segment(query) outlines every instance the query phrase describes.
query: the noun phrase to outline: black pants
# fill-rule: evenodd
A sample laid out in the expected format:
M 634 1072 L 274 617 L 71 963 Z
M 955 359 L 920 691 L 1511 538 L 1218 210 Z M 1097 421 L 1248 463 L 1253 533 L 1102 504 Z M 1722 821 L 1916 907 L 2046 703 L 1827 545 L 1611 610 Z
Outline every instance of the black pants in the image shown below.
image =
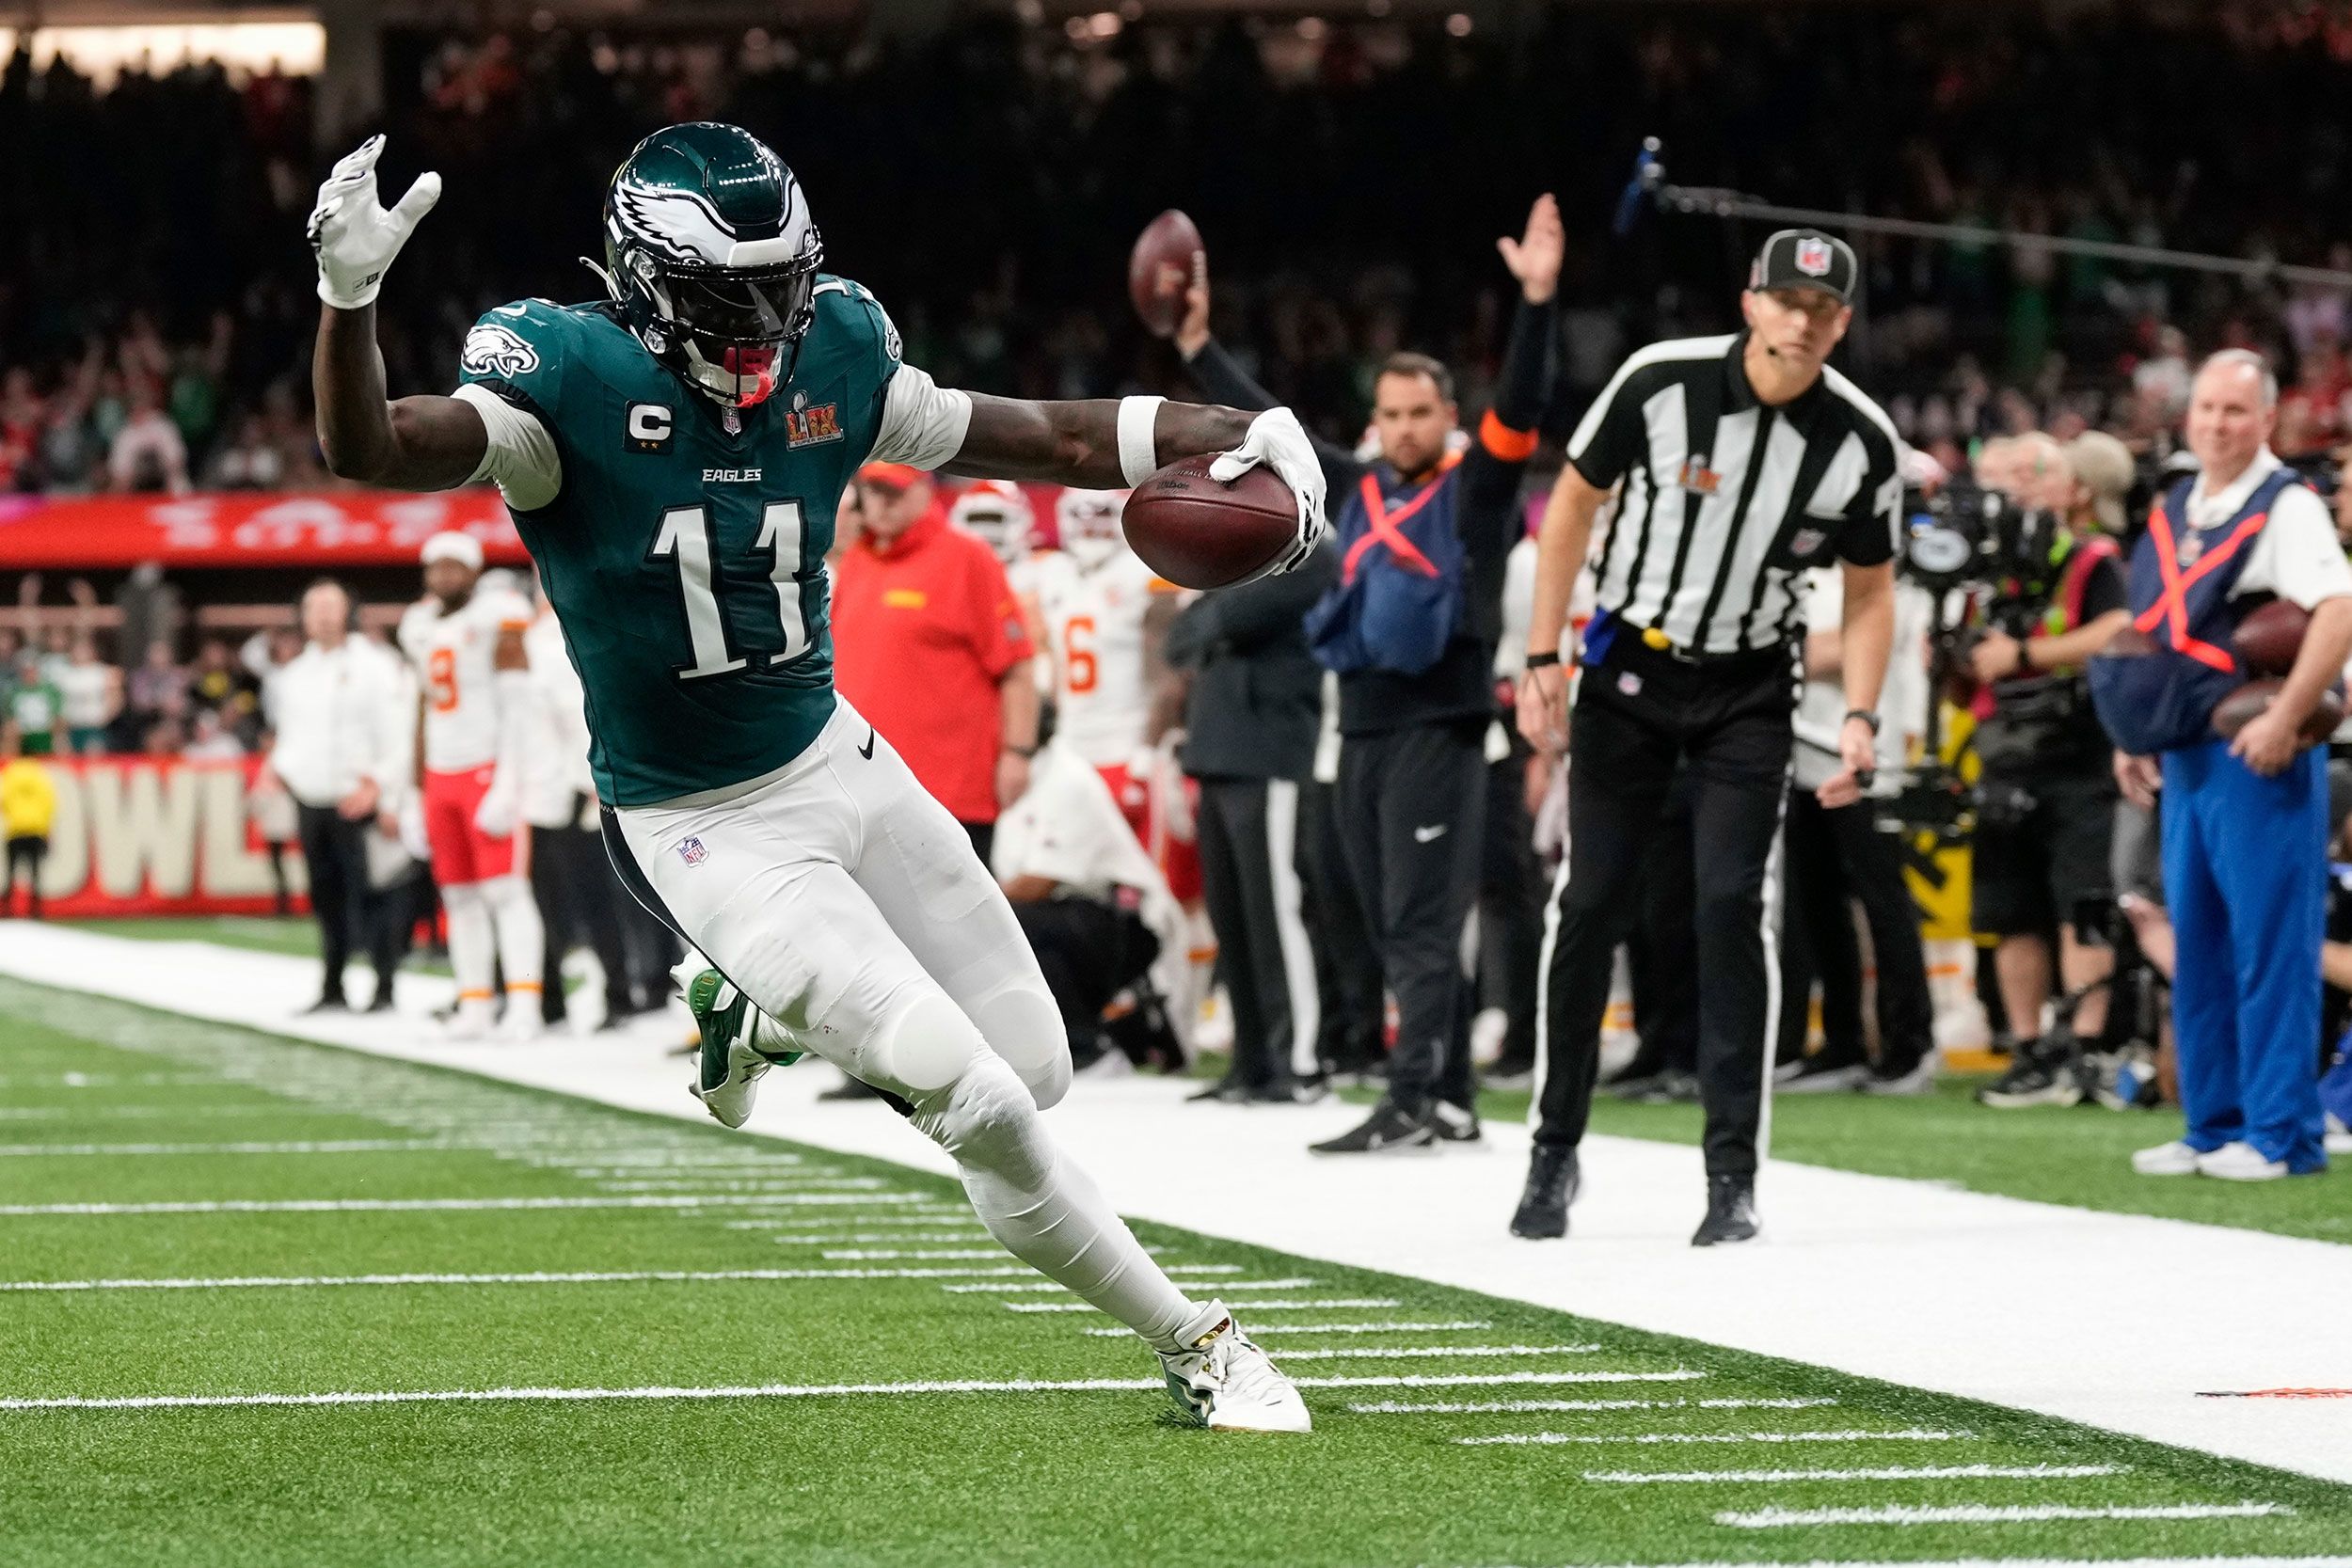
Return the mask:
M 15 887 L 21 873 L 26 884 L 28 918 L 42 919 L 43 908 L 40 879 L 48 846 L 46 835 L 24 835 L 8 838 L 6 848 L 6 882 L 0 885 L 0 917 L 12 916 L 15 906 Z
M 1862 1001 L 1863 957 L 1851 916 L 1851 902 L 1861 903 L 1875 968 L 1881 1073 L 1896 1076 L 1915 1069 L 1932 1044 L 1932 1015 L 1917 908 L 1902 878 L 1900 843 L 1876 827 L 1877 808 L 1867 800 L 1835 809 L 1824 807 L 1808 792 L 1797 791 L 1790 800 L 1787 822 L 1788 911 L 1783 991 L 1783 1040 L 1801 1040 L 1806 994 L 1814 977 L 1821 983 L 1825 1064 L 1856 1065 L 1866 1058 Z
M 1626 941 L 1638 1051 L 1622 1076 L 1629 1079 L 1652 1077 L 1668 1070 L 1695 1075 L 1698 1056 L 1699 990 L 1692 955 L 1694 941 L 1696 897 L 1691 791 L 1687 768 L 1678 773 L 1662 807 L 1642 879 L 1637 923 Z
M 992 822 L 982 823 L 966 821 L 959 824 L 963 827 L 975 851 L 984 865 L 991 864 L 995 824 Z
M 1560 889 L 1547 965 L 1546 1050 L 1536 1141 L 1574 1148 L 1587 1125 L 1614 950 L 1637 921 L 1643 868 L 1678 764 L 1688 767 L 1693 862 L 1695 974 L 1699 991 L 1698 1075 L 1706 1115 L 1705 1163 L 1709 1175 L 1753 1175 L 1765 1066 L 1777 1035 L 1772 879 L 1790 750 L 1795 673 L 1786 653 L 1708 665 L 1686 664 L 1620 636 L 1602 667 L 1585 672 L 1571 730 L 1568 868 Z
M 320 929 L 324 967 L 323 998 L 342 1000 L 344 967 L 355 946 L 369 953 L 375 973 L 377 995 L 389 997 L 397 962 L 396 935 L 383 900 L 370 880 L 365 835 L 373 830 L 372 822 L 345 820 L 333 806 L 298 805 L 298 826 L 312 906 Z
M 543 1020 L 550 1024 L 567 1017 L 561 964 L 564 955 L 584 942 L 595 952 L 605 975 L 605 1009 L 608 1020 L 622 1019 L 636 1009 L 621 921 L 622 906 L 631 901 L 616 878 L 597 832 L 573 825 L 532 828 L 530 879 L 545 928 Z
M 1472 1101 L 1470 1068 L 1463 1046 L 1470 991 L 1462 965 L 1462 936 L 1478 890 L 1485 789 L 1482 721 L 1414 726 L 1345 737 L 1338 784 L 1345 855 L 1400 1021 L 1390 1072 L 1390 1095 L 1402 1108 L 1418 1113 L 1435 1097 L 1466 1106 Z
M 1035 955 L 1065 1024 L 1074 1063 L 1084 1066 L 1104 1051 L 1104 1010 L 1119 991 L 1136 981 L 1157 957 L 1160 943 L 1135 912 L 1088 898 L 1067 897 L 1017 902 L 1011 906 Z
M 1385 1001 L 1379 961 L 1345 856 L 1337 784 L 1309 781 L 1301 784 L 1301 870 L 1316 974 L 1319 1019 L 1318 1058 L 1327 1071 L 1359 1073 L 1384 1057 Z
M 1483 1004 L 1502 1008 L 1507 1022 L 1498 1069 L 1506 1072 L 1525 1071 L 1534 1064 L 1545 881 L 1534 847 L 1534 826 L 1527 810 L 1525 789 L 1528 754 L 1523 743 L 1515 741 L 1508 756 L 1487 766 L 1486 816 L 1479 895 L 1479 990 Z
M 1232 1076 L 1251 1087 L 1282 1087 L 1318 1071 L 1319 1001 L 1315 988 L 1315 964 L 1303 916 L 1297 861 L 1300 784 L 1289 780 L 1206 777 L 1200 779 L 1198 839 L 1205 908 L 1218 948 L 1219 967 L 1233 1012 L 1234 1038 Z

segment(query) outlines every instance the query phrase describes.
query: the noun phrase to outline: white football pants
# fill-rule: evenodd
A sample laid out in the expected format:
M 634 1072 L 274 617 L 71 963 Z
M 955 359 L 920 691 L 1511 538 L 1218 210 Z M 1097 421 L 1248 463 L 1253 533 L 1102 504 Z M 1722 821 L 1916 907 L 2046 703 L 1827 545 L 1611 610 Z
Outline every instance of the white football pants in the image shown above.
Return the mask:
M 1057 1151 L 1038 1113 L 1060 1101 L 1072 1079 L 1065 1027 L 1013 912 L 961 826 L 917 782 L 897 752 L 843 700 L 812 747 L 774 775 L 725 790 L 615 813 L 625 850 L 677 930 L 789 1035 L 771 1048 L 807 1050 L 912 1105 L 914 1125 L 953 1155 L 975 1212 L 1009 1251 L 1168 1351 L 1212 1326 L 1143 1250 L 1084 1173 Z

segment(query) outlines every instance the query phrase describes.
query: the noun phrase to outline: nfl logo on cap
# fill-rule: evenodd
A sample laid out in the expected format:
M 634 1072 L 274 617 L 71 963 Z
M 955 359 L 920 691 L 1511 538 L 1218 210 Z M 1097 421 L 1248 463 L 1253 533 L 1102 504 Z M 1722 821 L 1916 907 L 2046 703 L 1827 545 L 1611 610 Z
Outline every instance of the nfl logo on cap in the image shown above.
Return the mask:
M 1824 277 L 1831 271 L 1833 263 L 1833 252 L 1828 243 L 1821 238 L 1809 236 L 1799 239 L 1792 262 L 1799 272 L 1811 277 Z

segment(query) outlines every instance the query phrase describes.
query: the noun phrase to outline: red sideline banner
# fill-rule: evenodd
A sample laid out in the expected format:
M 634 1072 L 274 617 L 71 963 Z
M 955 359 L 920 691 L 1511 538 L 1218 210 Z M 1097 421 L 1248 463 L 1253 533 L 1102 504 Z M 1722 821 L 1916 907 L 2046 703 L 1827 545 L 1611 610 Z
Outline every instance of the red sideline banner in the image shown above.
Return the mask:
M 527 556 L 496 488 L 478 486 L 427 495 L 358 489 L 291 494 L 229 493 L 182 496 L 0 497 L 0 570 L 125 568 L 153 560 L 168 566 L 257 566 L 414 565 L 424 539 L 445 530 L 462 531 L 479 539 L 493 564 L 520 565 Z
M 175 757 L 40 758 L 56 786 L 56 808 L 41 879 L 47 914 L 54 916 L 176 915 L 272 912 L 275 886 L 263 841 L 251 823 L 247 807 L 260 759 L 199 762 Z M 305 885 L 299 847 L 289 844 L 284 858 L 289 882 L 298 895 Z

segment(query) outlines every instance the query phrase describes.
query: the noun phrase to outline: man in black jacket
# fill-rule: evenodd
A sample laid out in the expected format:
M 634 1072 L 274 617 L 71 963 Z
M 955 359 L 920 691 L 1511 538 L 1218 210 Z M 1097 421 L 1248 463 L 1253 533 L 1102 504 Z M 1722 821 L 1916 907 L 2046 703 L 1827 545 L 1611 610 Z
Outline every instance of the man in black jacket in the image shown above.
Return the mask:
M 1373 465 L 1318 442 L 1342 548 L 1423 506 L 1450 512 L 1466 557 L 1460 620 L 1438 661 L 1413 674 L 1378 667 L 1341 670 L 1339 809 L 1347 859 L 1400 1019 L 1387 1097 L 1363 1124 L 1314 1148 L 1323 1153 L 1372 1152 L 1478 1137 L 1467 1049 L 1469 990 L 1461 966 L 1461 939 L 1478 887 L 1485 784 L 1484 735 L 1495 710 L 1490 680 L 1507 554 L 1523 532 L 1517 504 L 1521 475 L 1549 386 L 1557 329 L 1554 295 L 1565 239 L 1555 201 L 1548 194 L 1534 201 L 1522 237 L 1497 242 L 1521 293 L 1493 405 L 1458 459 L 1449 442 L 1459 422 L 1450 372 L 1425 355 L 1392 356 L 1375 382 L 1374 421 L 1383 457 Z M 1175 337 L 1198 382 L 1212 395 L 1244 407 L 1275 404 L 1208 335 L 1205 261 L 1197 256 L 1195 283 Z M 1343 578 L 1353 577 L 1357 563 L 1343 558 Z
M 1336 553 L 1327 546 L 1300 569 L 1198 599 L 1173 621 L 1165 648 L 1168 663 L 1189 675 L 1181 761 L 1200 784 L 1197 822 L 1204 896 L 1235 1025 L 1232 1066 L 1223 1079 L 1195 1099 L 1296 1104 L 1319 1097 L 1318 1011 L 1314 957 L 1304 920 L 1298 867 L 1301 787 L 1311 772 L 1320 708 L 1321 672 L 1310 654 L 1302 626 L 1304 615 L 1339 575 Z

